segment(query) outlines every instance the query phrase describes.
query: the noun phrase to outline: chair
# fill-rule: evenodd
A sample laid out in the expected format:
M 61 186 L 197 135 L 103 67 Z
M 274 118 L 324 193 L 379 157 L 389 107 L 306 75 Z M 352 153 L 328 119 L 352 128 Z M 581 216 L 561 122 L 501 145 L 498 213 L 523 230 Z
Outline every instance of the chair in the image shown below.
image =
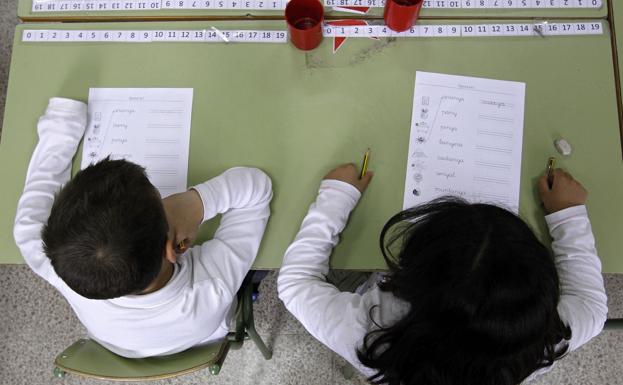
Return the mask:
M 608 319 L 605 324 L 604 326 L 604 330 L 623 330 L 623 319 Z
M 217 375 L 220 371 L 229 349 L 240 349 L 246 339 L 251 339 L 267 361 L 272 357 L 272 353 L 266 346 L 254 327 L 253 308 L 254 297 L 258 294 L 254 290 L 254 284 L 258 285 L 257 276 L 263 272 L 250 271 L 245 278 L 237 294 L 238 301 L 235 318 L 236 322 L 235 331 L 228 334 L 227 338 L 212 344 L 194 347 L 182 352 L 166 356 L 152 357 L 137 359 L 125 358 L 111 352 L 93 340 L 87 339 L 80 339 L 67 348 L 56 357 L 55 361 L 54 376 L 63 377 L 68 373 L 93 378 L 116 381 L 135 381 L 165 379 L 190 373 L 208 367 L 211 374 Z

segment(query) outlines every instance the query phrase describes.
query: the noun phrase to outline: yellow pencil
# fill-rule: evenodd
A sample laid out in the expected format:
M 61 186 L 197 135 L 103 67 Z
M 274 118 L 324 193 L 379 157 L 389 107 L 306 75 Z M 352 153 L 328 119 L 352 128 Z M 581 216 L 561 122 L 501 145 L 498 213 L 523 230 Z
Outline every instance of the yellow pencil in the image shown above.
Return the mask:
M 364 176 L 367 170 L 368 163 L 370 154 L 370 148 L 368 148 L 364 155 L 363 163 L 362 164 L 361 173 L 359 177 L 359 179 L 362 179 Z

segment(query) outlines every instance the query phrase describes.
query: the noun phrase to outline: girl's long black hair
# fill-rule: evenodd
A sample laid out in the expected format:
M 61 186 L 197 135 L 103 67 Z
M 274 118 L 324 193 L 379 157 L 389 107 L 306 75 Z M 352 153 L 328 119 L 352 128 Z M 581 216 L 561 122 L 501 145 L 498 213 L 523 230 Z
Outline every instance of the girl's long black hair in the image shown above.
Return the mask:
M 410 308 L 404 317 L 390 326 L 382 325 L 367 334 L 357 354 L 360 362 L 378 372 L 368 379 L 375 384 L 406 385 L 517 385 L 537 369 L 551 365 L 566 353 L 571 331 L 560 319 L 557 310 L 559 295 L 559 280 L 554 262 L 548 250 L 521 219 L 507 210 L 489 204 L 471 204 L 459 198 L 444 197 L 399 213 L 388 221 L 381 232 L 380 245 L 390 271 L 387 279 L 380 288 L 407 302 Z M 369 313 L 374 321 L 375 307 Z

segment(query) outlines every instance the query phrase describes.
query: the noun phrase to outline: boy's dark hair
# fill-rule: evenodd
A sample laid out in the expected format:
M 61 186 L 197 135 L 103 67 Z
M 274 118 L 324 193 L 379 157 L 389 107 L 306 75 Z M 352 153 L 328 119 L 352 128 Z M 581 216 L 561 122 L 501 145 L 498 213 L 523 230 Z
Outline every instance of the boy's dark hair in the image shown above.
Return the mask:
M 559 282 L 556 268 L 548 250 L 519 217 L 501 208 L 486 204 L 470 204 L 458 198 L 446 197 L 403 211 L 390 219 L 381 233 L 380 244 L 391 274 L 380 288 L 409 303 L 409 311 L 395 324 L 372 331 L 365 336 L 363 346 L 356 354 L 364 365 L 379 371 L 369 380 L 378 384 L 412 385 L 516 385 L 536 370 L 550 365 L 566 353 L 571 331 L 561 320 L 557 311 L 559 296 Z M 397 246 L 400 250 L 396 258 L 391 251 Z M 369 313 L 373 319 L 374 306 Z
M 156 278 L 160 271 L 167 238 L 168 225 L 159 194 L 149 181 L 142 167 L 124 160 L 111 160 L 107 158 L 82 170 L 62 188 L 54 201 L 48 221 L 42 232 L 45 252 L 58 276 L 75 292 L 90 299 L 107 299 L 137 293 L 143 290 Z

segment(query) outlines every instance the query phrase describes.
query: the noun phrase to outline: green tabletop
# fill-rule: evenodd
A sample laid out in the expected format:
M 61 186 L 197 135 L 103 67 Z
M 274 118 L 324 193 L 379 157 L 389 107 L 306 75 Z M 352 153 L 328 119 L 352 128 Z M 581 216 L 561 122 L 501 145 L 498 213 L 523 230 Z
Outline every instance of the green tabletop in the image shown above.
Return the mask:
M 621 2 L 617 3 L 613 2 L 612 5 L 613 10 L 612 19 L 614 21 L 616 37 L 618 57 L 619 71 L 621 86 L 623 88 L 623 70 L 623 9 L 623 5 Z
M 238 18 L 256 17 L 263 18 L 283 18 L 283 10 L 270 10 L 234 9 L 225 10 L 211 9 L 163 9 L 152 11 L 104 11 L 90 12 L 86 11 L 74 12 L 32 12 L 33 0 L 19 0 L 18 9 L 18 16 L 23 20 L 74 20 L 81 21 L 106 19 L 111 20 L 129 18 L 133 19 L 166 18 L 184 19 L 193 18 L 229 18 L 233 17 Z M 607 16 L 608 0 L 602 0 L 603 4 L 600 8 L 527 8 L 523 9 L 509 8 L 454 9 L 446 8 L 424 8 L 420 14 L 422 18 L 549 18 L 602 18 Z M 362 17 L 358 14 L 335 11 L 328 7 L 324 7 L 327 18 L 340 17 Z M 383 8 L 373 8 L 368 12 L 368 17 L 382 17 Z M 506 4 L 510 1 L 517 2 L 521 0 L 495 0 L 502 4 Z M 540 0 L 544 5 L 546 0 Z M 451 0 L 442 0 L 448 2 Z
M 573 155 L 564 159 L 559 155 L 559 165 L 570 170 L 591 191 L 588 204 L 605 272 L 623 272 L 623 238 L 623 206 L 614 198 L 623 196 L 623 164 L 620 146 L 609 34 L 567 37 L 437 38 L 387 39 L 349 38 L 335 55 L 327 38 L 318 49 L 306 54 L 288 44 L 116 43 L 24 43 L 19 40 L 24 28 L 126 29 L 153 28 L 202 29 L 206 23 L 179 22 L 175 23 L 38 25 L 18 26 L 11 67 L 0 156 L 2 187 L 0 203 L 0 245 L 3 263 L 22 261 L 11 235 L 13 218 L 31 154 L 37 141 L 36 124 L 50 97 L 59 96 L 86 101 L 89 87 L 193 87 L 194 93 L 188 184 L 195 185 L 235 165 L 258 166 L 272 176 L 275 192 L 269 224 L 255 268 L 279 268 L 284 251 L 295 235 L 322 178 L 330 168 L 344 162 L 360 162 L 364 150 L 371 144 L 373 151 L 370 167 L 377 174 L 353 215 L 332 260 L 334 268 L 377 269 L 385 267 L 378 248 L 378 235 L 385 221 L 402 207 L 415 74 L 416 70 L 527 82 L 520 202 L 520 214 L 547 240 L 542 211 L 535 197 L 535 178 L 544 171 L 547 156 L 555 155 L 553 139 L 564 136 L 574 147 Z M 281 22 L 216 23 L 221 28 L 280 28 Z M 209 235 L 209 229 L 202 233 L 202 240 Z

